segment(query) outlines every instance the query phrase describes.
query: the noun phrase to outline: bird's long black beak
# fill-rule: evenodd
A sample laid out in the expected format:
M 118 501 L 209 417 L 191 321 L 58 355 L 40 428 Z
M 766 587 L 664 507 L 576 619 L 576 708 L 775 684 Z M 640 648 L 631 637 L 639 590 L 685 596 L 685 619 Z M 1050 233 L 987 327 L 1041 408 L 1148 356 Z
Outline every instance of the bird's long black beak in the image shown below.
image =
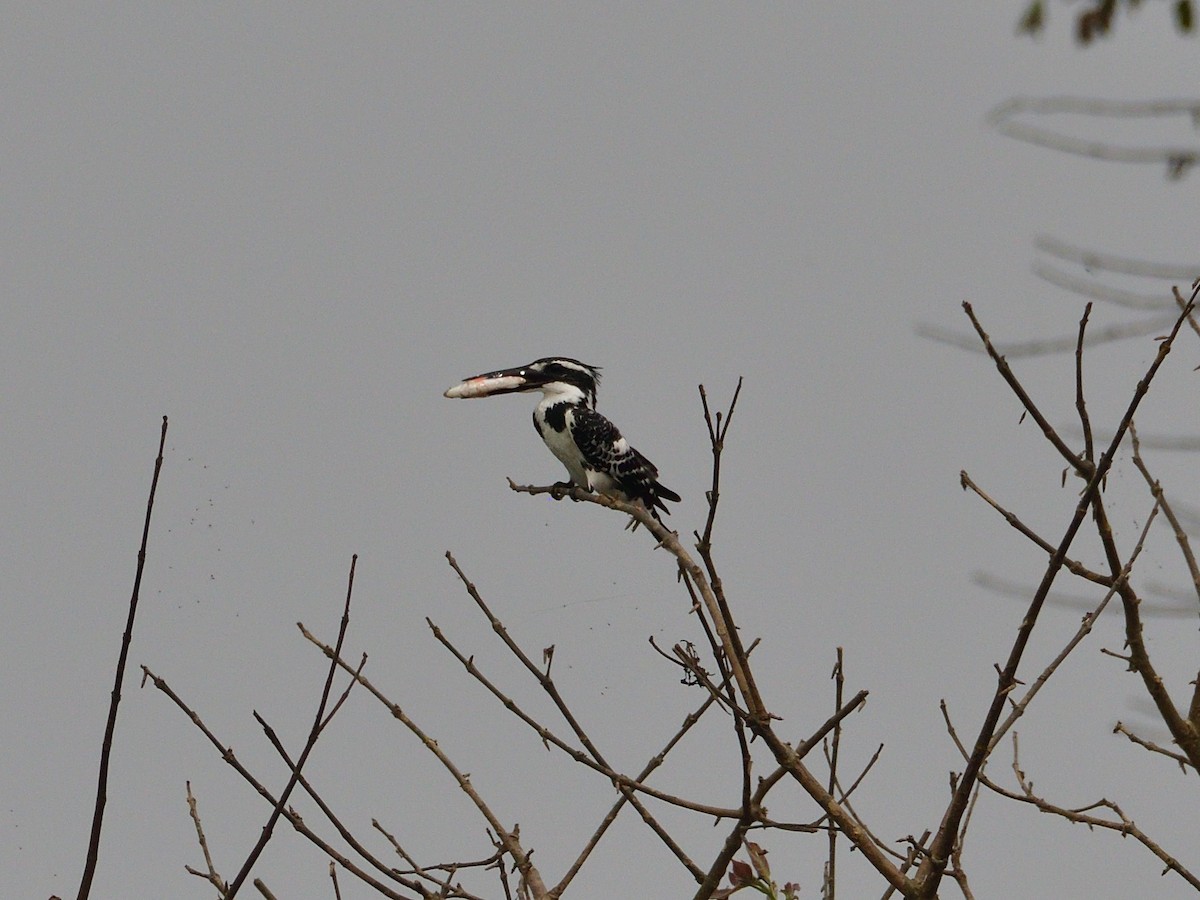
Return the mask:
M 540 373 L 527 367 L 519 367 L 486 373 L 468 378 L 446 390 L 443 396 L 453 399 L 463 399 L 492 396 L 496 395 L 537 389 L 546 382 Z

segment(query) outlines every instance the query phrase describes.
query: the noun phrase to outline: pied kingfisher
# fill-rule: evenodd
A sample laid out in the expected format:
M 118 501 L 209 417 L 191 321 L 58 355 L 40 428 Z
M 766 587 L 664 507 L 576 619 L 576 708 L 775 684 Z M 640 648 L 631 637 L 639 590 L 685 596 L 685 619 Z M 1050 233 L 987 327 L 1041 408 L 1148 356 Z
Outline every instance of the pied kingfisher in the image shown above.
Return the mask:
M 565 466 L 570 476 L 569 484 L 629 501 L 640 501 L 657 520 L 660 511 L 670 513 L 663 500 L 678 502 L 681 496 L 658 482 L 658 469 L 626 441 L 615 425 L 594 409 L 600 369 L 569 358 L 542 358 L 522 367 L 500 370 L 469 378 L 445 391 L 447 398 L 470 398 L 539 390 L 544 394 L 533 413 L 534 426 L 550 450 Z

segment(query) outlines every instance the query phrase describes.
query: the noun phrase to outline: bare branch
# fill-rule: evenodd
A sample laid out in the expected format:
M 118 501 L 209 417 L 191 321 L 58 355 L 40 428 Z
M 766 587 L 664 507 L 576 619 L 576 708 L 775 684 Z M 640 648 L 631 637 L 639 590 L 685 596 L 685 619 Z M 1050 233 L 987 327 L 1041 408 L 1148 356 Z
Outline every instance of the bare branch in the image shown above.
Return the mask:
M 1200 880 L 1140 829 L 1122 810 L 1117 804 L 1104 798 L 1084 806 L 1070 809 L 1053 804 L 1034 793 L 1032 785 L 1019 763 L 1017 734 L 1013 733 L 1014 754 L 1012 767 L 1018 783 L 1019 791 L 1011 791 L 1000 786 L 985 775 L 981 775 L 980 782 L 999 795 L 1031 805 L 1041 811 L 1090 828 L 1099 828 L 1118 832 L 1123 837 L 1132 837 L 1149 850 L 1164 864 L 1166 871 L 1173 871 L 1195 888 L 1200 890 Z M 1089 814 L 1091 810 L 1108 809 L 1116 818 L 1109 819 Z
M 273 811 L 263 827 L 259 837 L 230 886 L 226 900 L 233 900 L 272 836 L 276 824 L 300 776 L 301 771 L 325 724 L 325 713 L 337 668 L 336 659 L 340 652 L 349 623 L 349 614 L 357 556 L 353 555 L 351 561 L 343 612 L 334 652 L 334 659 L 331 663 L 308 737 Z
M 593 760 L 607 772 L 616 774 L 583 728 L 562 696 L 549 673 L 538 668 L 511 636 L 503 624 L 487 605 L 475 586 L 466 576 L 451 553 L 447 552 L 446 557 L 470 596 L 488 619 L 494 631 L 513 654 L 528 670 L 547 694 Z M 633 788 L 623 783 L 621 777 L 613 777 L 613 782 L 650 828 L 694 877 L 700 878 L 700 871 L 682 849 L 633 792 Z M 440 630 L 431 621 L 427 620 L 435 635 L 467 667 L 468 671 L 484 684 L 513 711 L 517 711 L 517 706 L 480 674 L 472 662 L 467 660 L 447 641 L 442 639 Z M 519 713 L 521 717 L 536 727 L 544 740 L 552 737 L 551 733 L 534 722 L 531 718 Z M 576 756 L 568 746 L 555 738 L 555 743 L 579 761 L 582 756 Z M 647 513 L 646 518 L 655 521 Z
M 979 487 L 970 477 L 964 469 L 960 474 L 960 484 L 962 488 L 973 492 L 1004 517 L 1005 521 L 1039 547 L 1051 557 L 1054 553 L 1056 548 L 1029 528 L 1013 513 L 1002 506 Z M 1106 587 L 1112 584 L 1111 577 L 1094 571 L 1075 560 L 1066 557 L 1062 565 L 1071 573 L 1087 580 Z
M 163 465 L 165 441 L 169 420 L 163 415 L 159 447 L 155 462 L 140 544 L 137 556 L 137 564 L 126 624 L 115 672 L 114 682 L 102 745 L 95 803 L 86 860 L 76 900 L 85 900 L 89 897 L 98 861 L 100 840 L 107 797 L 107 783 L 118 709 L 140 594 L 140 589 L 146 558 L 150 527 L 159 475 Z
M 1200 112 L 1200 102 L 1193 100 L 1177 100 L 1125 102 L 1068 97 L 1031 98 L 1017 96 L 995 107 L 988 116 L 989 123 L 1000 133 L 1021 141 L 1065 153 L 1100 160 L 1127 163 L 1164 165 L 1169 178 L 1178 179 L 1195 163 L 1200 150 L 1196 147 L 1139 147 L 1075 137 L 1060 131 L 1029 124 L 1026 120 L 1033 116 L 1068 114 L 1109 118 L 1188 116 L 1194 119 Z
M 1163 264 L 1084 249 L 1049 236 L 1038 236 L 1034 242 L 1035 249 L 1062 260 L 1075 263 L 1089 270 L 1109 271 L 1114 273 L 1190 283 L 1200 272 L 1200 264 Z
M 1064 336 L 1060 338 L 1041 339 L 1021 342 L 1010 342 L 996 345 L 995 350 L 1005 358 L 1026 358 L 1071 352 L 1077 344 L 1077 336 Z M 1087 346 L 1091 347 L 1135 337 L 1159 334 L 1172 320 L 1155 318 L 1146 321 L 1125 323 L 1089 331 Z M 967 334 L 927 324 L 917 324 L 914 329 L 915 333 L 923 337 L 975 353 L 987 353 L 979 345 L 977 339 Z
M 277 799 L 240 761 L 232 749 L 222 743 L 208 727 L 198 713 L 186 704 L 166 681 L 142 665 L 143 676 L 169 698 L 196 726 L 219 752 L 223 760 L 228 764 L 265 800 L 273 807 L 277 806 Z M 387 885 L 373 878 L 309 828 L 295 811 L 289 808 L 283 810 L 282 814 L 296 831 L 312 842 L 323 852 L 380 894 L 393 900 L 410 900 L 406 896 L 395 891 Z M 418 882 L 405 882 L 405 886 L 422 897 L 430 897 L 429 893 Z
M 468 774 L 461 771 L 434 739 L 403 711 L 399 705 L 392 701 L 365 676 L 357 672 L 330 647 L 313 636 L 302 623 L 297 623 L 304 637 L 317 647 L 329 658 L 351 675 L 365 688 L 434 755 L 470 799 L 505 849 L 512 857 L 526 884 L 538 900 L 549 897 L 539 871 L 533 866 L 528 854 L 521 845 L 517 826 L 510 830 L 501 825 L 499 820 L 479 793 L 475 789 Z
M 1185 756 L 1166 749 L 1131 732 L 1122 722 L 1118 721 L 1113 729 L 1113 733 L 1125 735 L 1131 742 L 1152 752 L 1160 754 L 1174 760 L 1186 774 L 1187 767 L 1192 766 L 1191 761 Z
M 209 849 L 199 814 L 196 800 L 192 792 L 190 780 L 186 784 L 186 794 L 189 813 L 193 821 L 198 841 L 205 861 L 206 871 L 202 873 L 189 867 L 184 867 L 191 873 L 207 879 L 218 891 L 221 898 L 227 897 L 228 883 L 221 878 L 214 865 Z
M 1046 420 L 1038 414 L 1047 438 L 1079 471 L 1087 474 L 1087 483 L 1058 547 L 1048 563 L 1041 582 L 1021 623 L 1007 661 L 999 673 L 997 688 L 967 763 L 931 845 L 928 857 L 923 861 L 916 876 L 919 896 L 933 897 L 945 871 L 961 819 L 965 811 L 978 774 L 991 749 L 991 740 L 1009 694 L 1017 684 L 1016 673 L 1044 602 L 1056 577 L 1063 566 L 1071 545 L 1085 517 L 1097 498 L 1101 482 L 1107 474 L 1126 431 L 1150 384 L 1172 348 L 1174 340 L 1193 306 L 1194 299 L 1180 315 L 1169 335 L 1161 341 L 1155 358 L 1138 384 L 1115 435 L 1097 464 L 1075 456 L 1062 442 Z M 991 348 L 986 334 L 975 318 L 969 304 L 963 304 L 1001 374 L 1031 413 L 1036 409 L 1001 357 Z M 1111 572 L 1115 578 L 1122 568 L 1118 564 Z
M 1200 568 L 1183 525 L 1169 502 L 1159 481 L 1152 476 L 1141 454 L 1141 443 L 1135 426 L 1131 422 L 1130 431 L 1133 462 L 1145 480 L 1156 502 L 1171 526 L 1182 555 L 1190 573 L 1198 600 L 1200 600 Z

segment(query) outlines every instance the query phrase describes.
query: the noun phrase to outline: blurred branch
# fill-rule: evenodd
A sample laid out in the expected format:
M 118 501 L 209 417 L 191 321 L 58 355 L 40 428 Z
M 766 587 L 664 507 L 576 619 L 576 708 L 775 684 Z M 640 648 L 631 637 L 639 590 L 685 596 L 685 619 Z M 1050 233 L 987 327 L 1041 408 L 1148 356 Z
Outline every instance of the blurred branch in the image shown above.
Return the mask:
M 1171 281 L 1190 283 L 1200 274 L 1200 264 L 1182 264 L 1156 263 L 1140 259 L 1085 249 L 1050 236 L 1043 235 L 1034 238 L 1034 247 L 1038 250 L 1061 260 L 1077 264 L 1089 271 L 1099 270 L 1120 274 L 1160 279 Z
M 1037 116 L 1072 115 L 1093 118 L 1157 118 L 1187 116 L 1194 122 L 1200 119 L 1200 100 L 1118 101 L 1072 97 L 1014 97 L 996 106 L 988 115 L 988 121 L 999 133 L 1023 142 L 1065 153 L 1099 160 L 1126 163 L 1163 165 L 1169 178 L 1176 180 L 1182 177 L 1197 160 L 1200 147 L 1141 147 L 1075 137 L 1063 131 L 1030 124 L 1029 120 Z
M 1091 0 L 1082 4 L 1073 4 L 1072 11 L 1074 16 L 1075 38 L 1080 45 L 1087 46 L 1098 38 L 1110 36 L 1122 11 L 1129 16 L 1141 5 L 1141 0 Z M 1020 17 L 1016 30 L 1019 35 L 1037 36 L 1045 30 L 1048 16 L 1046 0 L 1030 0 Z M 1182 35 L 1190 35 L 1194 29 L 1194 14 L 1192 0 L 1170 0 L 1169 6 L 1176 31 Z
M 1094 328 L 1089 331 L 1085 346 L 1091 347 L 1132 338 L 1161 333 L 1164 327 L 1175 320 L 1171 319 L 1154 319 L 1140 322 L 1126 323 L 1098 329 Z M 996 345 L 996 352 L 1006 358 L 1026 358 L 1070 352 L 1077 346 L 1076 336 L 1064 336 L 1060 338 L 1041 339 L 1019 342 L 1009 342 Z M 918 323 L 913 329 L 918 336 L 975 353 L 986 354 L 987 350 L 979 346 L 978 339 L 961 332 L 930 325 Z
M 1141 311 L 1170 309 L 1174 305 L 1167 292 L 1150 294 L 1145 294 L 1122 290 L 1101 284 L 1094 280 L 1073 275 L 1042 261 L 1035 261 L 1032 266 L 1033 273 L 1042 280 L 1076 294 L 1123 308 Z M 1173 314 L 1169 319 L 1162 320 L 1164 325 L 1174 320 Z

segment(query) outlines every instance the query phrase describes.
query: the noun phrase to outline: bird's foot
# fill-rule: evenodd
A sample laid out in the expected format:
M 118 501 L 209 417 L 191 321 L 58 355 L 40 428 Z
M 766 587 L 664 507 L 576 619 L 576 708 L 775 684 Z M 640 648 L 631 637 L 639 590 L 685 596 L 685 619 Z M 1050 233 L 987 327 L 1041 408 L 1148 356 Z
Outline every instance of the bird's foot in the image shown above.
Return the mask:
M 551 486 L 550 495 L 557 501 L 561 501 L 564 497 L 569 496 L 571 491 L 574 486 L 572 482 L 558 482 Z

